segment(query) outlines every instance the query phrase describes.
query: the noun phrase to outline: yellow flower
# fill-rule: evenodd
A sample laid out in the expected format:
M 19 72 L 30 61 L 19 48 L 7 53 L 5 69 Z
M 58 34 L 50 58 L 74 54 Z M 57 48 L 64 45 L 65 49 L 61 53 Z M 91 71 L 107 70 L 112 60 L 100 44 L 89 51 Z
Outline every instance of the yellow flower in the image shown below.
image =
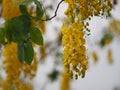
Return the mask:
M 108 62 L 111 64 L 113 63 L 112 51 L 113 50 L 109 49 L 107 55 Z
M 119 28 L 120 24 L 120 21 L 118 20 L 114 20 L 110 22 L 109 27 L 110 31 L 113 33 L 114 33 L 119 36 L 120 34 L 120 26 Z
M 45 46 L 41 46 L 40 49 L 40 60 L 43 60 L 46 56 Z
M 2 3 L 2 17 L 7 20 L 8 20 L 14 17 L 21 15 L 19 8 L 19 5 L 12 4 L 12 2 L 20 1 L 22 0 L 3 0 Z
M 105 38 L 104 42 L 105 44 L 106 45 L 111 43 L 112 39 L 110 38 Z
M 95 64 L 98 60 L 98 56 L 96 52 L 94 51 L 93 50 L 92 55 L 94 62 Z

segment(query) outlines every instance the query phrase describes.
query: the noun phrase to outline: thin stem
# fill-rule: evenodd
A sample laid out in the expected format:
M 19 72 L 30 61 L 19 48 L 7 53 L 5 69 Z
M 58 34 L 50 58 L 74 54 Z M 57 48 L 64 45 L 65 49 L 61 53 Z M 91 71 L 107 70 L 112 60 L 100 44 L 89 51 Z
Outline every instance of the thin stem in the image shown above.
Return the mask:
M 55 14 L 51 17 L 47 19 L 40 19 L 43 21 L 47 21 L 51 20 L 55 17 L 57 16 L 57 12 L 59 8 L 60 4 L 65 0 L 61 0 L 58 4 L 56 10 L 55 9 Z

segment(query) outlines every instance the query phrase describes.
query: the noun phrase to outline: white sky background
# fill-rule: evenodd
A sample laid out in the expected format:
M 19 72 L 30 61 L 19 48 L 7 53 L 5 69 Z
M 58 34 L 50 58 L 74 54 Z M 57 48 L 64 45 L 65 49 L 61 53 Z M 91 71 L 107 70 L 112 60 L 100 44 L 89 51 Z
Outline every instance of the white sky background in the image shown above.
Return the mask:
M 119 89 L 117 90 L 120 90 L 120 56 L 119 57 L 120 49 L 120 37 L 119 40 L 115 40 L 109 47 L 112 47 L 114 62 L 112 65 L 108 64 L 108 63 L 105 57 L 106 57 L 106 51 L 108 48 L 102 50 L 95 46 L 90 43 L 88 47 L 87 48 L 88 51 L 90 51 L 94 49 L 99 53 L 99 60 L 97 64 L 95 66 L 92 62 L 92 60 L 89 60 L 90 64 L 90 66 L 87 72 L 86 73 L 86 77 L 83 79 L 82 80 L 79 76 L 79 79 L 71 82 L 71 90 L 114 90 L 115 87 L 118 87 Z M 54 64 L 52 57 L 48 57 L 48 58 L 44 63 L 40 64 L 38 69 L 37 76 L 33 81 L 34 86 L 34 90 L 44 90 L 40 88 L 42 88 L 44 83 L 47 81 L 46 74 L 51 72 L 53 68 L 53 64 Z M 106 27 L 108 24 L 108 20 L 94 17 L 90 22 L 91 35 L 88 37 L 86 38 L 90 41 L 87 42 L 94 42 L 98 40 L 99 40 L 102 35 L 101 34 L 103 27 Z M 55 37 L 56 39 L 56 33 L 53 27 L 56 26 L 58 27 L 58 31 L 61 27 L 62 23 L 57 21 L 54 18 L 53 20 L 48 22 L 47 31 L 45 38 L 46 42 L 49 38 L 49 40 L 54 40 Z M 50 82 L 46 85 L 45 90 L 60 90 L 60 79 L 62 78 L 58 77 L 60 78 L 56 81 L 52 83 Z M 118 0 L 119 2 L 119 4 L 115 6 L 115 8 L 113 12 L 112 10 L 112 14 L 115 18 L 120 20 L 120 1 Z M 64 12 L 66 8 L 66 5 L 63 3 L 62 3 L 59 8 L 58 12 L 58 16 L 55 18 L 60 17 L 64 17 Z M 58 68 L 61 69 L 61 68 L 62 67 Z M 45 0 L 47 1 L 49 0 Z M 59 1 L 61 0 L 57 0 Z M 62 57 L 61 58 L 62 60 Z
M 120 42 L 118 42 L 120 39 L 119 37 L 119 40 L 115 40 L 113 44 L 112 44 L 107 48 L 102 50 L 97 47 L 94 47 L 94 45 L 91 45 L 86 48 L 89 50 L 93 50 L 93 49 L 97 50 L 97 51 L 99 55 L 99 60 L 97 64 L 95 65 L 93 65 L 92 60 L 89 60 L 90 64 L 89 70 L 87 71 L 86 76 L 84 79 L 78 78 L 80 79 L 71 82 L 71 90 L 114 90 L 115 87 L 118 87 L 119 89 L 117 90 L 120 90 L 120 56 L 119 58 L 120 48 Z M 101 34 L 103 27 L 109 26 L 108 25 L 108 20 L 94 17 L 90 22 L 91 35 L 88 38 L 89 41 L 87 42 L 94 42 L 98 40 L 99 40 L 102 35 Z M 41 88 L 44 83 L 46 80 L 46 73 L 51 72 L 52 67 L 53 69 L 53 64 L 51 56 L 44 64 L 40 64 L 38 71 L 37 76 L 33 81 L 33 82 L 35 85 L 35 90 L 42 90 Z M 56 37 L 55 34 L 54 30 L 52 29 L 54 25 L 57 25 L 59 29 L 61 27 L 62 23 L 56 22 L 56 20 L 54 19 L 47 24 L 49 24 L 47 28 L 48 29 L 49 29 L 46 35 L 46 36 L 48 35 L 49 36 L 45 39 L 49 39 L 53 40 Z M 48 83 L 46 86 L 45 90 L 60 90 L 60 79 L 56 81 L 58 82 Z M 114 63 L 112 65 L 108 64 L 106 56 L 106 50 L 110 47 L 111 47 L 113 52 Z M 112 15 L 117 19 L 120 19 L 120 1 L 118 0 L 119 2 L 119 4 L 115 6 L 114 11 L 112 11 Z M 64 16 L 63 13 L 66 8 L 64 2 L 60 7 L 58 11 L 58 16 L 55 18 L 59 17 L 63 17 Z

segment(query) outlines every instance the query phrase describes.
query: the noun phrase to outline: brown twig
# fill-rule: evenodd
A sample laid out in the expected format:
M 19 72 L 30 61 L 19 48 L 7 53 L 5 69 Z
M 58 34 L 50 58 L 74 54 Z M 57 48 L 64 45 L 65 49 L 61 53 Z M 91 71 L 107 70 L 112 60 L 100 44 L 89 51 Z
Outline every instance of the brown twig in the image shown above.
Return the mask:
M 51 20 L 55 17 L 57 16 L 57 12 L 59 8 L 60 4 L 65 0 L 61 0 L 58 4 L 56 10 L 55 9 L 55 13 L 52 17 L 45 19 L 40 19 L 43 21 L 47 21 Z

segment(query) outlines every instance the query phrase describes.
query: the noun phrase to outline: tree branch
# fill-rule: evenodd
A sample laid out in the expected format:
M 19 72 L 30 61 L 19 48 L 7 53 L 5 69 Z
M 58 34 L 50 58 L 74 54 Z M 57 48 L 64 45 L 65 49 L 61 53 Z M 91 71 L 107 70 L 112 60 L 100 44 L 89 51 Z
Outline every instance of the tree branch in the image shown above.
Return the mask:
M 43 21 L 47 21 L 51 20 L 55 17 L 57 16 L 57 12 L 59 8 L 60 4 L 65 0 L 61 0 L 58 4 L 56 10 L 55 9 L 55 14 L 51 17 L 47 19 L 40 19 Z

